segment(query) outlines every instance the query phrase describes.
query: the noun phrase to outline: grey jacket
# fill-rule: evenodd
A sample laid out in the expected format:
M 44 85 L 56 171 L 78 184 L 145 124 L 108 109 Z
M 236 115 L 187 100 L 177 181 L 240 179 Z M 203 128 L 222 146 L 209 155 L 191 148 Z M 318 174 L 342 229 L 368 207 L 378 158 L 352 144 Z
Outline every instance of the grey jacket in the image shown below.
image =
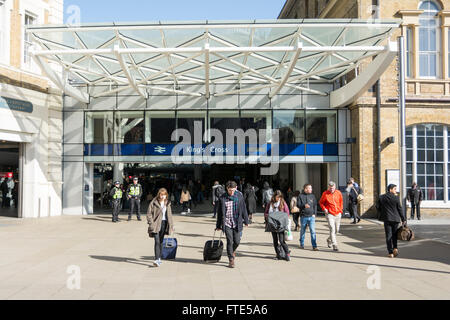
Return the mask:
M 269 213 L 265 231 L 268 232 L 283 232 L 287 230 L 288 230 L 289 220 L 289 214 L 283 211 L 274 211 Z M 276 227 L 278 228 L 274 228 L 274 225 L 278 226 Z

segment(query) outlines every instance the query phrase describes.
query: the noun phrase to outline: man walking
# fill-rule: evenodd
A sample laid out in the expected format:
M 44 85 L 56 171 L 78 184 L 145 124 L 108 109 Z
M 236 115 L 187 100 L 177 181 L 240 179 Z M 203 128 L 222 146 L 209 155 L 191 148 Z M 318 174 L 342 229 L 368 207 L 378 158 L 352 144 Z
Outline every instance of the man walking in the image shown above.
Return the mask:
M 354 220 L 351 224 L 356 224 L 360 222 L 361 219 L 358 213 L 358 196 L 363 193 L 362 189 L 356 182 L 355 183 L 353 178 L 351 178 L 347 183 L 349 190 L 349 205 L 350 213 Z
M 334 251 L 338 251 L 337 240 L 336 236 L 339 231 L 340 225 L 343 209 L 343 198 L 341 193 L 338 189 L 337 191 L 335 182 L 330 181 L 328 186 L 328 190 L 323 193 L 319 203 L 320 206 L 325 213 L 328 222 L 330 233 L 327 243 L 330 249 L 332 245 Z
M 300 211 L 300 222 L 301 226 L 300 239 L 300 248 L 304 250 L 304 244 L 306 229 L 308 225 L 310 230 L 311 236 L 311 240 L 314 251 L 318 251 L 316 239 L 315 224 L 315 218 L 317 214 L 317 202 L 316 198 L 312 193 L 312 184 L 305 184 L 303 188 L 303 192 L 298 196 L 297 202 L 297 206 Z
M 237 191 L 237 183 L 234 181 L 228 181 L 226 185 L 227 192 L 222 195 L 219 199 L 220 203 L 217 218 L 216 231 L 224 231 L 227 239 L 227 253 L 229 260 L 229 267 L 234 269 L 235 265 L 236 250 L 239 246 L 244 223 L 247 228 L 249 223 L 248 219 L 248 215 L 242 193 Z
M 112 222 L 114 223 L 119 221 L 118 217 L 121 206 L 121 202 L 123 194 L 122 190 L 120 187 L 120 183 L 119 181 L 115 181 L 114 186 L 111 190 L 110 193 L 112 200 L 113 213 L 112 214 Z
M 391 183 L 388 187 L 388 192 L 385 194 L 380 196 L 378 200 L 376 205 L 379 215 L 379 220 L 384 222 L 386 240 L 388 255 L 391 258 L 397 257 L 398 253 L 397 242 L 397 232 L 399 228 L 399 224 L 402 223 L 406 226 L 406 218 L 404 217 L 399 198 L 397 195 L 397 186 Z
M 219 181 L 215 181 L 214 184 L 214 186 L 212 188 L 212 196 L 213 214 L 213 218 L 216 218 L 217 213 L 220 203 L 219 199 L 226 192 L 223 186 L 221 185 L 220 185 Z
M 133 180 L 133 184 L 128 185 L 127 193 L 129 200 L 130 198 L 131 207 L 130 212 L 128 217 L 128 221 L 130 221 L 135 207 L 136 207 L 137 214 L 136 212 L 137 217 L 137 221 L 141 221 L 140 212 L 140 203 L 141 197 L 143 193 L 142 187 L 138 182 L 138 178 L 134 176 Z
M 411 187 L 408 191 L 407 195 L 407 199 L 411 204 L 411 220 L 414 220 L 415 211 L 417 211 L 417 219 L 421 221 L 420 208 L 421 202 L 423 197 L 423 193 L 419 186 L 418 186 L 416 182 L 414 182 Z

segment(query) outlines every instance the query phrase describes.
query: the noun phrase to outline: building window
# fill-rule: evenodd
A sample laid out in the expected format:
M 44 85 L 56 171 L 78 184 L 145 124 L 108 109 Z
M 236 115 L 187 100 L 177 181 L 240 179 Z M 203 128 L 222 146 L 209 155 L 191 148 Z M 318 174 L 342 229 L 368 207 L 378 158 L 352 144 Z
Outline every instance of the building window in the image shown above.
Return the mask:
M 31 37 L 26 31 L 26 28 L 24 28 L 24 61 L 26 64 L 30 62 L 31 61 L 31 57 L 29 53 L 30 47 L 32 46 Z M 30 25 L 34 25 L 36 22 L 36 16 L 33 15 L 29 13 L 26 13 L 24 23 L 25 27 L 26 27 Z
M 85 143 L 92 144 L 112 144 L 113 142 L 114 125 L 113 118 L 113 111 L 109 112 L 90 112 L 85 114 Z
M 447 194 L 450 192 L 448 182 L 450 183 L 448 158 L 445 160 L 445 153 L 449 154 L 448 143 L 444 145 L 444 139 L 447 135 L 448 127 L 436 124 L 420 124 L 407 129 L 406 135 L 407 163 L 407 183 L 408 187 L 415 181 L 421 187 L 424 194 L 424 200 L 433 201 L 441 201 L 448 200 L 448 196 L 444 192 L 447 187 Z
M 329 143 L 336 143 L 337 116 L 336 111 L 315 110 L 313 111 L 306 111 L 306 142 Z
M 273 121 L 274 123 L 274 129 L 279 129 L 279 144 L 294 144 L 301 143 L 305 142 L 305 110 L 281 110 L 279 111 L 274 111 Z
M 177 129 L 184 129 L 190 132 L 191 136 L 191 144 L 195 144 L 195 134 L 199 135 L 200 133 L 200 137 L 198 142 L 204 142 L 204 136 L 206 124 L 206 111 L 179 111 L 177 115 Z M 195 122 L 201 122 L 201 132 L 196 133 L 194 129 L 195 127 Z M 180 139 L 179 141 L 181 141 L 181 137 Z
M 144 112 L 136 111 L 122 111 L 120 112 L 115 112 L 115 131 L 116 135 L 115 139 L 115 143 L 119 144 L 123 144 L 144 143 Z
M 239 111 L 210 111 L 209 116 L 210 114 L 210 128 L 219 130 L 222 134 L 225 143 L 227 137 L 226 132 L 227 129 L 231 129 L 236 130 L 241 128 L 241 120 L 239 115 Z
M 174 111 L 159 111 L 157 112 L 146 112 L 146 128 L 145 141 L 146 143 L 161 144 L 170 144 L 174 142 L 171 140 L 172 134 L 176 128 L 176 120 Z
M 440 35 L 438 14 L 440 10 L 439 6 L 432 1 L 423 1 L 419 8 L 424 11 L 419 17 L 419 67 L 420 71 L 419 73 L 421 77 L 430 77 L 434 78 L 439 76 L 439 67 Z

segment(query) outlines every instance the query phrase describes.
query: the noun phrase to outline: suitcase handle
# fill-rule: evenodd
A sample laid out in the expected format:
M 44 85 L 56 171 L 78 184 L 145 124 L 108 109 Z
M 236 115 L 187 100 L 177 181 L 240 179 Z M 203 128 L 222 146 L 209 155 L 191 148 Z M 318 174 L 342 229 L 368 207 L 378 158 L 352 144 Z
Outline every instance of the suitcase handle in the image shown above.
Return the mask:
M 215 240 L 216 230 L 214 231 L 213 240 L 211 244 L 211 248 L 212 248 Z M 221 241 L 223 231 L 221 231 L 220 234 L 219 241 Z

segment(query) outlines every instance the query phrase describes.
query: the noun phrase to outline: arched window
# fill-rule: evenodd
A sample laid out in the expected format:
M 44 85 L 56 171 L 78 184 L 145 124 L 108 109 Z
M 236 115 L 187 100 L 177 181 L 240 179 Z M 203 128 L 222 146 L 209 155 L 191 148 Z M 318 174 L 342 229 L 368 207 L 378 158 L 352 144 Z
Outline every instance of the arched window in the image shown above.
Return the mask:
M 449 148 L 450 138 L 449 133 L 450 127 L 438 124 L 419 124 L 407 128 L 406 131 L 407 166 L 406 170 L 407 182 L 407 188 L 410 187 L 413 181 L 417 182 L 424 193 L 424 200 L 433 201 L 450 201 L 450 167 L 449 158 L 450 152 Z
M 440 38 L 439 19 L 438 14 L 441 9 L 434 1 L 423 1 L 419 7 L 419 9 L 424 11 L 419 17 L 419 59 L 420 77 L 439 77 L 439 67 L 440 61 L 439 57 L 440 45 Z

